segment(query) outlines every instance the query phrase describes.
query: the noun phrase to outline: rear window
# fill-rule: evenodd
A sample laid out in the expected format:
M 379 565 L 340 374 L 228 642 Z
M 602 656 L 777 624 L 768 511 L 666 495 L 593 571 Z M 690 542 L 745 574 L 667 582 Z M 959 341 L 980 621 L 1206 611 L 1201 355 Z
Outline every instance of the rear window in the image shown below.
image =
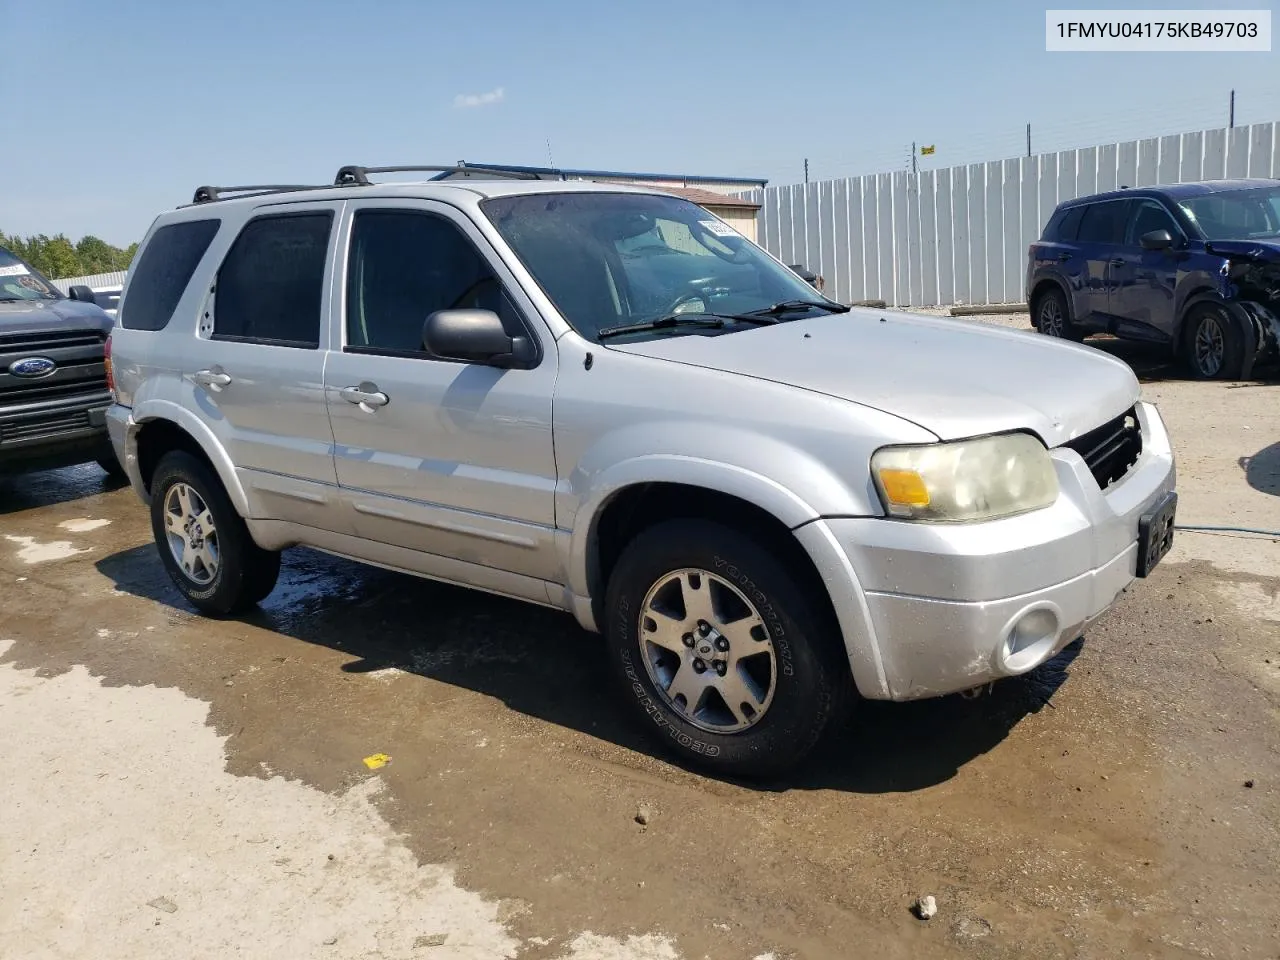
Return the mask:
M 209 246 L 221 223 L 218 219 L 178 222 L 162 227 L 155 232 L 132 270 L 126 308 L 120 310 L 119 321 L 123 328 L 155 331 L 163 329 L 168 323 L 199 262 Z
M 1109 243 L 1120 243 L 1126 221 L 1125 216 L 1127 200 L 1101 202 L 1088 205 L 1079 226 L 1077 238 L 1080 242 Z
M 321 322 L 322 283 L 333 216 L 331 211 L 265 216 L 250 221 L 239 234 L 219 270 L 216 288 L 212 338 L 311 348 L 318 347 Z

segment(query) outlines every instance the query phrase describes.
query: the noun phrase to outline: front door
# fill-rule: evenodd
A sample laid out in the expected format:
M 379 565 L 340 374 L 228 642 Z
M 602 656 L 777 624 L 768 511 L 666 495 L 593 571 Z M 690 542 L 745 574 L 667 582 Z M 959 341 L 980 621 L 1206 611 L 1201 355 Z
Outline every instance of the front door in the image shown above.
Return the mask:
M 556 359 L 554 340 L 484 238 L 464 214 L 444 204 L 418 200 L 371 200 L 353 203 L 345 225 L 346 275 L 343 301 L 335 306 L 335 344 L 325 372 L 326 397 L 334 434 L 337 476 L 358 534 L 367 539 L 542 580 L 560 579 L 553 546 L 555 466 L 551 428 Z M 467 307 L 497 311 L 512 334 L 534 337 L 540 357 L 529 369 L 511 369 L 433 358 L 422 347 L 424 320 L 435 310 Z
M 1155 199 L 1140 199 L 1133 202 L 1120 258 L 1123 264 L 1116 269 L 1115 302 L 1111 311 L 1116 315 L 1118 324 L 1128 323 L 1138 325 L 1121 330 L 1129 336 L 1165 340 L 1173 338 L 1175 322 L 1175 294 L 1181 251 L 1185 246 L 1184 235 L 1167 209 Z M 1141 247 L 1141 236 L 1156 230 L 1167 230 L 1175 240 L 1172 249 L 1148 250 Z

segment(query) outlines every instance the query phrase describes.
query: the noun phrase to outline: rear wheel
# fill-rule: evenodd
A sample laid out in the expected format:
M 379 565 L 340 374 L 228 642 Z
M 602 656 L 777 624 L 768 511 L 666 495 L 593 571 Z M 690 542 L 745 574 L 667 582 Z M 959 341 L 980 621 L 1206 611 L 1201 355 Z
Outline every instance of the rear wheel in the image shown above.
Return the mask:
M 151 484 L 151 511 L 153 532 L 164 566 L 180 592 L 202 612 L 221 617 L 241 611 L 265 598 L 274 587 L 279 574 L 280 554 L 257 547 L 214 472 L 203 462 L 182 450 L 166 454 L 157 465 Z
M 1237 379 L 1241 374 L 1243 366 L 1244 343 L 1238 327 L 1222 306 L 1214 303 L 1205 303 L 1192 308 L 1185 321 L 1184 358 L 1190 372 L 1196 379 L 1209 380 L 1213 379 L 1226 380 Z
M 1072 323 L 1066 298 L 1058 288 L 1054 287 L 1043 292 L 1036 301 L 1033 320 L 1036 330 L 1044 335 L 1078 342 L 1084 340 L 1084 334 L 1078 332 Z
M 726 527 L 704 521 L 680 520 L 662 523 L 640 534 L 625 550 L 610 579 L 606 603 L 606 638 L 635 717 L 681 759 L 721 774 L 759 776 L 775 775 L 802 762 L 852 694 L 852 682 L 838 633 L 821 607 L 761 545 Z

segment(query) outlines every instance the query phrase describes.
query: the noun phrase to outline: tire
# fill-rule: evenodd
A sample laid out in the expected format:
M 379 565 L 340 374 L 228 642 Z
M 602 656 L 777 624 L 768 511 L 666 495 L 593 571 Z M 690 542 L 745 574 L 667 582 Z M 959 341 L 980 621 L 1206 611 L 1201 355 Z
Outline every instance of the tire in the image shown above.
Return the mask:
M 624 550 L 609 581 L 606 598 L 605 637 L 628 704 L 641 725 L 684 762 L 724 776 L 773 777 L 802 763 L 834 718 L 842 716 L 853 693 L 853 683 L 838 631 L 820 602 L 808 595 L 769 551 L 756 542 L 719 524 L 694 519 L 663 522 L 641 533 Z M 712 631 L 694 638 L 700 605 Z M 756 610 L 760 625 L 749 631 L 742 613 Z M 699 672 L 693 659 L 719 664 Z M 690 712 L 685 689 L 697 700 Z M 740 699 L 736 712 L 728 707 L 729 699 Z M 726 700 L 719 690 L 738 691 Z M 760 651 L 739 659 L 742 650 Z
M 1191 308 L 1184 321 L 1183 359 L 1192 377 L 1199 380 L 1231 380 L 1239 378 L 1243 370 L 1244 340 L 1238 327 L 1222 306 L 1212 303 L 1204 303 Z
M 1081 342 L 1085 335 L 1077 330 L 1072 322 L 1066 296 L 1056 287 L 1052 287 L 1041 294 L 1036 301 L 1033 322 L 1035 329 L 1043 335 L 1064 339 L 1075 342 Z
M 207 464 L 182 450 L 165 454 L 158 464 L 151 482 L 151 514 L 153 534 L 164 566 L 179 591 L 202 613 L 221 617 L 243 611 L 266 597 L 274 587 L 279 574 L 280 554 L 257 547 L 218 478 Z
M 106 474 L 108 479 L 113 482 L 122 482 L 127 480 L 127 474 L 122 466 L 114 455 L 100 457 L 95 461 Z

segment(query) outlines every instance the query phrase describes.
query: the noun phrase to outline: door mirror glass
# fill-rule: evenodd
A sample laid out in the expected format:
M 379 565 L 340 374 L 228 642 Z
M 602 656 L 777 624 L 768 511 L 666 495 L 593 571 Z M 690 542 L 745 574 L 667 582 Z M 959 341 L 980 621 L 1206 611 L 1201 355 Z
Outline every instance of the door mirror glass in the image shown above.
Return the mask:
M 1140 239 L 1141 247 L 1146 250 L 1168 250 L 1174 245 L 1173 237 L 1167 229 L 1158 229 L 1143 234 Z
M 492 311 L 479 309 L 452 309 L 437 311 L 429 315 L 423 326 L 423 345 L 427 352 L 436 357 L 503 367 L 523 365 L 531 359 L 532 343 L 525 337 L 513 337 L 507 333 L 498 314 Z

